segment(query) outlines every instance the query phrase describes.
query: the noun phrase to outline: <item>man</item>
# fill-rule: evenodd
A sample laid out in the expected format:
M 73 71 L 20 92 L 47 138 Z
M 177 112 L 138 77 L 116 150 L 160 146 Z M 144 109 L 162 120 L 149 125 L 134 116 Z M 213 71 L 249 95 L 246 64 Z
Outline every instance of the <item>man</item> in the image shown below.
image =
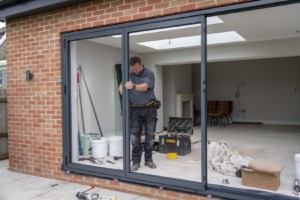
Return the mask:
M 154 90 L 155 80 L 154 73 L 150 70 L 144 67 L 141 63 L 141 58 L 135 56 L 130 59 L 130 64 L 131 70 L 129 75 L 130 81 L 125 83 L 124 87 L 130 91 L 131 110 L 130 119 L 130 130 L 132 149 L 132 158 L 133 162 L 131 167 L 131 171 L 136 171 L 140 168 L 140 164 L 142 155 L 142 149 L 141 136 L 144 125 L 145 127 L 145 147 L 144 145 L 145 153 L 145 165 L 152 169 L 156 168 L 152 158 L 152 149 L 154 141 L 154 134 L 157 118 L 157 111 L 154 106 L 155 100 Z M 120 85 L 119 90 L 122 95 L 122 85 Z

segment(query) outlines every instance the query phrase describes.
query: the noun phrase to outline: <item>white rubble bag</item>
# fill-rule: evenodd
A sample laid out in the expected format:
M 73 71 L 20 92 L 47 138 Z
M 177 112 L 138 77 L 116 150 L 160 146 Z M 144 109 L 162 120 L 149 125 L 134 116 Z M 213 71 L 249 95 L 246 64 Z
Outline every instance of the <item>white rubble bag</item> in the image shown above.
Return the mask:
M 224 142 L 211 142 L 208 146 L 208 152 L 207 157 L 208 163 L 208 167 L 211 171 L 215 171 L 222 174 L 232 176 L 236 176 L 236 172 L 240 170 L 242 166 L 247 168 L 249 160 L 253 160 L 251 158 L 247 157 L 243 158 L 239 153 L 238 151 L 231 150 L 228 145 Z
M 300 179 L 300 154 L 295 154 L 294 158 L 295 156 L 295 164 L 296 166 L 295 165 L 296 171 L 296 177 L 299 181 Z

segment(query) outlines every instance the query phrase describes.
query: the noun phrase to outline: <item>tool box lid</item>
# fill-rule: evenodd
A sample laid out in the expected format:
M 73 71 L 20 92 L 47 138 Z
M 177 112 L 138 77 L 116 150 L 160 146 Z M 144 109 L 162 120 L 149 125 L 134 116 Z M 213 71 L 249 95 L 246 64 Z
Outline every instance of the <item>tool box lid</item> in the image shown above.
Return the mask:
M 184 117 L 169 117 L 168 132 L 170 134 L 185 134 L 192 135 L 193 133 L 193 120 L 192 118 Z

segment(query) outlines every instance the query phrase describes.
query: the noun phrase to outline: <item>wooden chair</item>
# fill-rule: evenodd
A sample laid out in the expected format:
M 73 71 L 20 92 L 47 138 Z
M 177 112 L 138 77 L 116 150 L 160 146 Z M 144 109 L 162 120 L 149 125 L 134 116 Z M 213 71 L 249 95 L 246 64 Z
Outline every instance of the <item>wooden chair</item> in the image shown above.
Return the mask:
M 225 126 L 225 124 L 223 122 L 223 117 L 225 116 L 226 112 L 226 105 L 224 101 L 219 101 L 221 102 L 218 102 L 217 106 L 217 110 L 216 112 L 212 112 L 208 113 L 208 119 L 210 119 L 211 125 L 212 126 L 213 121 L 216 124 L 220 124 L 221 127 L 221 125 Z
M 212 117 L 210 117 L 209 113 L 215 113 L 216 111 L 216 103 L 218 102 L 214 101 L 207 101 L 207 114 L 208 112 L 207 118 L 207 122 L 211 121 L 209 122 L 211 122 L 211 127 L 212 125 L 212 119 L 213 121 Z
M 207 101 L 207 113 L 211 113 L 216 112 L 216 103 L 218 102 L 214 101 Z

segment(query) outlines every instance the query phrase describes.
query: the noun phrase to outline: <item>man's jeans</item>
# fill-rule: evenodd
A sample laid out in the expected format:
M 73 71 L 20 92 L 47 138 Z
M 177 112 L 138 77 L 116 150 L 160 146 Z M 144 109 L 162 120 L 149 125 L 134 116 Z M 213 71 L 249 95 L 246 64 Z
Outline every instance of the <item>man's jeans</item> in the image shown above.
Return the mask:
M 139 163 L 141 162 L 142 150 L 141 135 L 142 135 L 143 126 L 145 126 L 145 147 L 144 145 L 145 153 L 145 162 L 148 162 L 153 161 L 152 158 L 152 151 L 154 140 L 154 134 L 156 126 L 157 118 L 157 111 L 154 107 L 150 106 L 149 107 L 143 108 L 131 108 L 130 130 L 132 149 L 132 157 L 133 163 Z

